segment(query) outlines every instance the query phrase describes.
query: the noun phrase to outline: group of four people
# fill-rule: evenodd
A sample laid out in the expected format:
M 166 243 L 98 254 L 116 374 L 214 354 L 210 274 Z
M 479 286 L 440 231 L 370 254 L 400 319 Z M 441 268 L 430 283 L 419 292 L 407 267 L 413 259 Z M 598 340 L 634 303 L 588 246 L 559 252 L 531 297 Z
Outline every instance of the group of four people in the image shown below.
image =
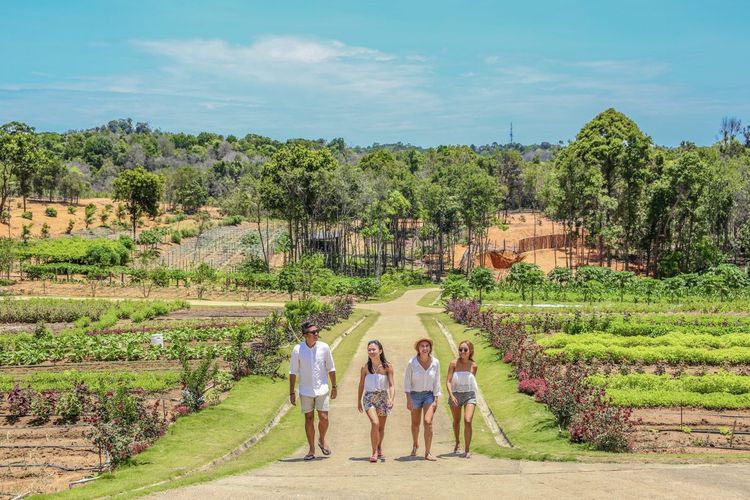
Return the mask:
M 295 384 L 298 377 L 301 408 L 305 416 L 305 428 L 309 448 L 304 460 L 315 459 L 315 436 L 314 413 L 318 413 L 318 445 L 324 456 L 332 454 L 326 440 L 330 399 L 335 399 L 337 395 L 335 367 L 330 347 L 319 339 L 319 328 L 314 323 L 303 323 L 302 328 L 304 340 L 293 349 L 290 365 L 290 403 L 296 404 Z M 424 426 L 425 460 L 436 461 L 431 453 L 433 417 L 442 394 L 439 362 L 432 354 L 433 342 L 426 337 L 415 342 L 416 355 L 407 364 L 404 374 L 404 389 L 407 409 L 411 412 L 412 456 L 417 456 L 420 425 Z M 358 396 L 358 410 L 366 414 L 371 424 L 370 434 L 372 449 L 370 463 L 385 459 L 382 449 L 386 420 L 394 405 L 395 393 L 393 364 L 387 361 L 382 344 L 377 340 L 370 340 L 367 345 L 368 361 L 361 369 Z M 477 402 L 476 397 L 477 389 L 475 375 L 478 367 L 473 359 L 474 348 L 470 340 L 460 342 L 458 358 L 451 361 L 448 371 L 446 384 L 452 416 L 455 441 L 454 453 L 460 452 L 460 427 L 463 407 L 464 435 L 464 457 L 471 458 L 472 419 Z

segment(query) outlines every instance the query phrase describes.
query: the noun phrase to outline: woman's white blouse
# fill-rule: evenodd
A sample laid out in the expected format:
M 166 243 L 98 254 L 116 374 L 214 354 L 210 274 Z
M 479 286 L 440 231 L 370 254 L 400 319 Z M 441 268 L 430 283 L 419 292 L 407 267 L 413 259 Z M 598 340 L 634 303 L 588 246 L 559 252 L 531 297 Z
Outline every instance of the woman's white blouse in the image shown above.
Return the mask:
M 476 392 L 477 388 L 475 376 L 471 371 L 454 371 L 451 381 L 451 387 L 453 392 Z
M 364 391 L 367 392 L 373 392 L 384 391 L 388 389 L 388 378 L 386 374 L 368 373 L 365 378 Z
M 405 393 L 413 392 L 432 391 L 436 397 L 442 395 L 440 380 L 440 367 L 439 362 L 435 357 L 431 357 L 432 361 L 429 367 L 425 370 L 419 362 L 417 356 L 414 356 L 407 365 L 405 370 L 404 389 Z

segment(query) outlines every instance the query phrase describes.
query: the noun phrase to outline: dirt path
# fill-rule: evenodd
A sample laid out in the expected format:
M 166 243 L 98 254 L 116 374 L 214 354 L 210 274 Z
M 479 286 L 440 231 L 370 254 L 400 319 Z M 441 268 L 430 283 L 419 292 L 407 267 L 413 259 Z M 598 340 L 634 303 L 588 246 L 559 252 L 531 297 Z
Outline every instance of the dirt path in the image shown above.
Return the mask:
M 330 445 L 334 452 L 332 456 L 308 462 L 302 460 L 306 445 L 293 455 L 253 472 L 159 494 L 151 498 L 205 499 L 250 498 L 442 498 L 484 494 L 493 497 L 534 498 L 748 498 L 750 494 L 750 465 L 675 465 L 552 463 L 492 459 L 476 454 L 469 460 L 452 455 L 453 439 L 449 414 L 442 404 L 435 419 L 435 438 L 432 452 L 440 458 L 434 463 L 408 457 L 411 445 L 408 414 L 403 393 L 403 368 L 414 351 L 412 347 L 415 340 L 426 334 L 416 314 L 435 310 L 416 306 L 417 301 L 430 290 L 411 290 L 392 302 L 362 306 L 380 312 L 380 317 L 360 345 L 350 371 L 339 383 L 340 392 L 331 409 Z M 356 401 L 359 367 L 366 359 L 366 342 L 374 337 L 382 342 L 388 357 L 396 366 L 397 403 L 387 425 L 383 450 L 387 457 L 385 462 L 369 464 L 369 425 L 366 417 L 357 412 Z

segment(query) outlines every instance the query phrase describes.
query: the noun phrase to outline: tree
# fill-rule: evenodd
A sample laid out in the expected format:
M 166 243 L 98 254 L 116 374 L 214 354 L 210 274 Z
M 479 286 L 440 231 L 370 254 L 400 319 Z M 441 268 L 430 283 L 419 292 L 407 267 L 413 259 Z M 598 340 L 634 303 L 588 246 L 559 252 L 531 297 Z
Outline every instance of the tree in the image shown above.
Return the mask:
M 296 259 L 298 249 L 307 254 L 317 223 L 325 221 L 329 215 L 326 209 L 333 194 L 331 188 L 332 175 L 339 163 L 328 149 L 313 150 L 301 145 L 293 145 L 277 151 L 269 162 L 264 165 L 262 170 L 260 192 L 264 205 L 277 213 L 287 221 L 289 235 L 291 242 L 291 258 Z
M 202 299 L 205 293 L 210 287 L 216 279 L 217 275 L 216 269 L 204 262 L 199 264 L 192 274 L 192 280 L 196 287 L 198 298 Z
M 556 160 L 558 196 L 553 197 L 555 215 L 566 222 L 569 232 L 577 231 L 582 226 L 586 226 L 590 234 L 598 236 L 600 265 L 606 253 L 608 264 L 611 263 L 610 245 L 604 245 L 608 235 L 611 245 L 619 244 L 627 271 L 630 249 L 637 236 L 644 198 L 644 190 L 650 159 L 651 138 L 641 132 L 635 123 L 622 113 L 610 108 L 598 115 L 581 129 L 573 143 L 563 150 Z
M 23 210 L 26 211 L 26 197 L 31 193 L 32 181 L 35 173 L 42 161 L 42 153 L 34 134 L 34 129 L 23 123 L 14 121 L 0 127 L 0 213 L 4 208 L 10 192 L 12 178 L 15 177 L 18 184 L 18 189 L 23 198 Z
M 493 289 L 495 284 L 494 276 L 491 270 L 485 267 L 475 267 L 469 275 L 468 280 L 472 288 L 479 292 L 479 301 L 482 302 L 482 296 L 484 291 L 489 291 Z
M 208 200 L 208 193 L 206 186 L 205 178 L 198 169 L 194 167 L 187 166 L 177 169 L 171 177 L 172 192 L 172 201 L 181 206 L 184 213 L 192 214 L 201 208 Z
M 134 169 L 124 171 L 118 175 L 113 184 L 113 200 L 118 201 L 123 201 L 131 220 L 133 231 L 133 237 L 135 240 L 136 234 L 137 221 L 144 213 L 153 218 L 158 214 L 159 202 L 163 192 L 164 182 L 162 176 L 147 172 L 144 168 L 139 166 Z
M 534 302 L 534 292 L 535 288 L 544 283 L 545 274 L 537 265 L 523 262 L 516 262 L 511 268 L 506 280 L 517 287 L 520 291 L 522 296 L 522 300 L 525 300 L 525 293 L 527 289 L 531 289 L 531 306 Z

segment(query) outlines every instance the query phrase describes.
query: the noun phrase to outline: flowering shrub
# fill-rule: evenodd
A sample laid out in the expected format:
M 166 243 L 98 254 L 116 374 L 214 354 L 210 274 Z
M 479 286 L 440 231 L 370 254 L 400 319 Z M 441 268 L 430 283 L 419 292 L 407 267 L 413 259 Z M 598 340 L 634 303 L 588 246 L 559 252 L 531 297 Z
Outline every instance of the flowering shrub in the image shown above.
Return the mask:
M 633 409 L 616 407 L 604 398 L 603 391 L 595 392 L 579 412 L 574 415 L 568 429 L 573 442 L 587 442 L 595 449 L 603 451 L 616 452 L 630 451 L 632 443 L 629 437 L 633 429 L 633 423 L 630 418 Z
M 547 385 L 545 379 L 541 378 L 536 378 L 532 379 L 527 379 L 519 381 L 518 387 L 518 391 L 525 394 L 537 396 L 537 400 L 543 400 Z
M 180 417 L 187 415 L 190 411 L 188 407 L 184 404 L 180 404 L 172 408 L 173 420 L 175 420 Z
M 544 354 L 544 348 L 537 344 L 529 333 L 523 321 L 510 321 L 510 315 L 497 313 L 490 310 L 482 311 L 476 302 L 454 298 L 446 303 L 446 310 L 457 322 L 481 330 L 491 344 L 502 353 L 504 362 L 513 364 L 518 383 L 518 391 L 535 397 L 538 401 L 543 402 L 554 416 L 560 428 L 569 430 L 571 441 L 588 443 L 593 448 L 612 452 L 628 451 L 631 447 L 629 435 L 634 424 L 630 419 L 632 410 L 615 406 L 604 395 L 603 389 L 596 388 L 585 380 L 591 370 L 575 364 L 567 363 L 560 357 L 554 358 Z M 548 331 L 556 326 L 554 319 L 550 317 L 530 326 L 533 331 Z
M 133 453 L 141 451 L 166 431 L 166 423 L 162 416 L 158 402 L 149 410 L 145 404 L 142 391 L 129 393 L 124 386 L 119 386 L 115 392 L 101 392 L 92 408 L 92 413 L 85 420 L 92 425 L 92 430 L 86 435 L 94 444 L 109 455 L 111 465 L 116 466 L 125 462 L 131 457 Z

